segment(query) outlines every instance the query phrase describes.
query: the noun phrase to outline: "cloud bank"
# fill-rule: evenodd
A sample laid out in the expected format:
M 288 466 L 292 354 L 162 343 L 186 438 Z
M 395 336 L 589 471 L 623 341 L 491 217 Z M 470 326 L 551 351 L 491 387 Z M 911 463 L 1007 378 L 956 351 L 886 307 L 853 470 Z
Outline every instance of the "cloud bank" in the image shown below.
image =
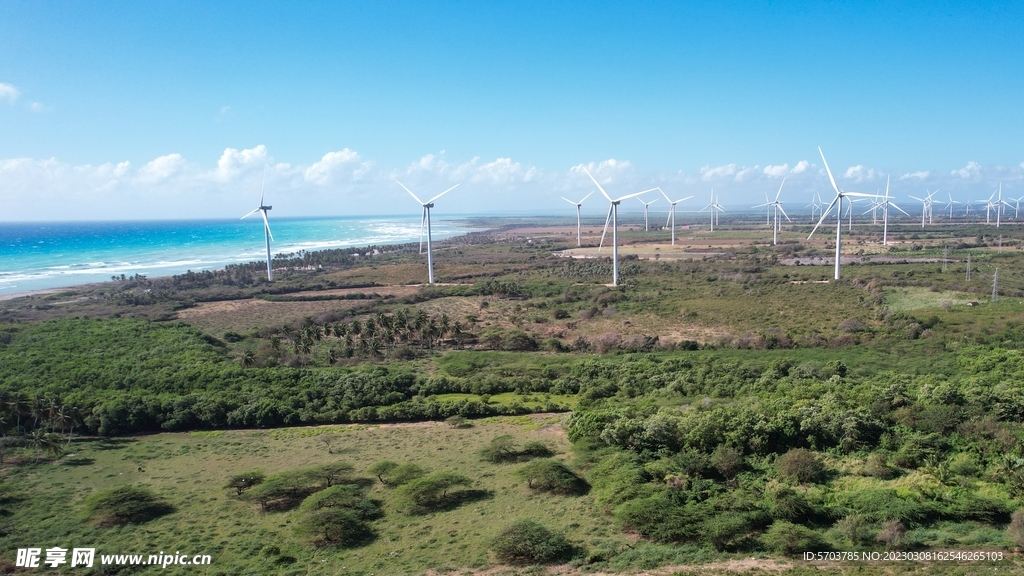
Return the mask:
M 267 200 L 275 205 L 275 214 L 282 216 L 329 215 L 414 215 L 419 208 L 393 180 L 398 179 L 424 199 L 457 184 L 462 186 L 443 200 L 438 213 L 560 213 L 564 208 L 558 196 L 582 197 L 596 189 L 583 171 L 585 167 L 613 197 L 659 186 L 673 197 L 695 195 L 703 200 L 713 186 L 724 205 L 745 208 L 762 201 L 764 193 L 777 191 L 782 178 L 786 178 L 781 200 L 804 203 L 815 191 L 825 198 L 833 193 L 824 168 L 805 159 L 777 164 L 747 166 L 735 163 L 670 173 L 645 171 L 631 160 L 610 158 L 549 170 L 508 157 L 452 159 L 443 151 L 428 153 L 401 166 L 386 166 L 347 147 L 327 152 L 304 163 L 278 162 L 264 145 L 225 148 L 218 158 L 194 159 L 172 151 L 138 164 L 123 159 L 95 165 L 73 165 L 55 158 L 0 158 L 0 188 L 6 200 L 2 220 L 210 218 L 239 217 L 256 201 L 265 182 Z M 1001 182 L 1006 195 L 1024 195 L 1024 163 L 1011 167 L 982 165 L 973 160 L 958 168 L 889 171 L 857 164 L 834 173 L 841 188 L 869 193 L 885 187 L 886 178 L 892 178 L 891 192 L 896 198 L 939 188 L 961 199 L 987 193 Z M 607 203 L 597 195 L 586 202 L 584 210 L 603 214 Z M 0 101 L 17 101 L 17 89 L 0 83 Z M 699 208 L 695 199 L 679 205 L 683 212 Z

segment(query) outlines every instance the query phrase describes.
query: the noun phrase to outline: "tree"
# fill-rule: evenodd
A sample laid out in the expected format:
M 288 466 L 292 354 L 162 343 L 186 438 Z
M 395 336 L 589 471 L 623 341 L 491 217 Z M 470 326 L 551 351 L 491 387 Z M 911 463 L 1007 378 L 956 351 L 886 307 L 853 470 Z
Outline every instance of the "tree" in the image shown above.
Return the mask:
M 456 473 L 445 471 L 438 471 L 423 477 L 411 480 L 400 488 L 401 494 L 415 506 L 427 508 L 437 507 L 444 503 L 451 489 L 460 486 L 468 486 L 473 482 L 470 478 Z
M 246 491 L 262 483 L 265 479 L 264 473 L 260 470 L 253 470 L 244 473 L 233 475 L 225 486 L 226 489 L 232 489 L 236 490 L 236 495 L 241 496 Z
M 338 438 L 334 435 L 330 434 L 323 434 L 318 437 L 318 441 L 323 444 L 324 444 L 327 449 L 329 454 L 333 454 L 332 447 L 332 443 Z
M 389 477 L 391 472 L 400 466 L 392 461 L 378 461 L 370 466 L 367 472 L 376 476 L 377 476 L 380 482 L 385 485 L 389 484 L 387 477 Z
M 94 494 L 85 500 L 84 517 L 100 525 L 105 526 L 144 522 L 165 514 L 173 512 L 174 508 L 166 502 L 147 489 L 143 488 L 125 486 Z
M 317 466 L 304 471 L 311 477 L 318 478 L 323 482 L 324 487 L 330 487 L 334 485 L 349 482 L 344 482 L 355 469 L 351 464 L 340 462 L 334 462 Z
M 552 459 L 540 459 L 525 465 L 515 473 L 527 482 L 528 487 L 535 490 L 563 494 L 581 494 L 586 492 L 589 487 L 585 481 L 574 473 L 560 461 Z
M 486 460 L 495 463 L 507 462 L 518 458 L 518 450 L 513 435 L 502 435 L 493 438 L 489 445 L 480 451 L 481 456 Z
M 299 507 L 300 519 L 296 528 L 297 532 L 309 536 L 317 545 L 352 546 L 372 539 L 373 533 L 366 521 L 376 517 L 381 513 L 378 505 L 364 496 L 359 488 L 353 485 L 336 485 L 311 495 L 306 498 Z

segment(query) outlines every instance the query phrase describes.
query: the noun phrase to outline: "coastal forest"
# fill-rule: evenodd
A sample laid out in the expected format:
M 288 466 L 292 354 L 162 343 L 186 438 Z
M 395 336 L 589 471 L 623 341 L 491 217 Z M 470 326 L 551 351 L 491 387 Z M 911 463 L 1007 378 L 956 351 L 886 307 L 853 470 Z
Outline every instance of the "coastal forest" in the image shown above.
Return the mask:
M 208 574 L 726 574 L 990 574 L 1024 572 L 1024 280 L 1024 235 L 1013 224 L 994 234 L 988 226 L 890 226 L 891 245 L 881 246 L 875 226 L 859 225 L 847 241 L 841 280 L 832 280 L 829 239 L 804 240 L 811 226 L 788 226 L 774 247 L 762 223 L 733 218 L 712 231 L 694 224 L 671 246 L 664 231 L 623 231 L 620 286 L 611 286 L 611 261 L 596 247 L 601 228 L 588 229 L 581 248 L 564 222 L 476 222 L 485 230 L 436 243 L 436 284 L 430 285 L 416 244 L 277 255 L 271 284 L 261 262 L 165 278 L 117 277 L 106 283 L 0 301 L 0 571 L 10 574 L 17 548 L 94 546 L 108 554 L 209 553 Z M 142 565 L 94 567 L 94 574 L 158 573 L 161 567 Z

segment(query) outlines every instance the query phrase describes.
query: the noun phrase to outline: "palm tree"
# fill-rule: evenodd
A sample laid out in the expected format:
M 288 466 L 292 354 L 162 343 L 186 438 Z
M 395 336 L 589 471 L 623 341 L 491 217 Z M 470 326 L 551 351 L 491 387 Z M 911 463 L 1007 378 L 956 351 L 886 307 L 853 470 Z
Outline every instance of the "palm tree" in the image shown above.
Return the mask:
M 332 365 L 336 363 L 338 359 L 336 351 L 334 348 L 329 348 L 327 355 L 328 364 Z
M 241 358 L 241 363 L 243 367 L 248 368 L 254 366 L 256 361 L 254 353 L 251 349 L 247 349 L 243 351 Z

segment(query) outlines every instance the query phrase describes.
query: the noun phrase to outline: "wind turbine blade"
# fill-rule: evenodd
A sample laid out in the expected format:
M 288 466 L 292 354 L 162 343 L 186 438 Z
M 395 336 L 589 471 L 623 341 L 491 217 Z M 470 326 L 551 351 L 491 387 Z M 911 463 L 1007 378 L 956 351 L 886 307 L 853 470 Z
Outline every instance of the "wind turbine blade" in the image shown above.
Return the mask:
M 599 246 L 599 252 L 603 246 L 603 242 L 605 238 L 607 230 L 611 217 L 614 206 L 610 205 L 608 213 L 606 217 L 606 221 Z
M 249 216 L 254 214 L 259 211 L 260 211 L 260 208 L 256 208 L 239 219 L 244 219 Z
M 421 204 L 426 204 L 420 200 L 416 195 L 403 184 L 395 178 L 393 178 L 396 183 L 397 183 L 411 195 L 417 202 Z
M 589 172 L 585 167 L 582 167 L 584 171 L 590 178 L 604 196 L 610 201 L 612 201 L 611 197 L 607 193 L 603 188 Z
M 664 227 L 668 227 L 672 217 L 672 215 L 674 211 L 674 205 L 670 207 L 670 208 L 666 222 Z
M 782 182 L 775 198 L 776 203 L 777 202 L 780 196 L 783 187 L 786 179 L 785 176 Z
M 265 182 L 266 170 L 267 166 L 266 163 L 264 169 L 263 173 L 261 189 L 261 195 L 260 206 L 264 205 Z
M 890 201 L 888 204 L 891 207 L 895 208 L 901 212 L 910 217 L 909 213 L 908 213 Z
M 692 196 L 689 196 L 670 203 L 674 204 L 691 199 L 695 196 L 690 195 Z
M 430 204 L 445 194 L 458 187 L 461 184 L 457 184 L 439 194 L 427 201 L 427 204 Z
M 578 204 L 564 197 L 562 197 L 560 198 L 574 206 L 575 206 Z
M 657 188 L 650 189 L 635 193 L 626 195 L 618 198 L 613 201 L 618 202 L 650 192 L 656 190 Z
M 271 240 L 274 240 L 272 233 L 266 213 L 266 211 L 261 211 L 265 225 L 266 230 Z
M 426 207 L 423 207 L 421 213 L 421 225 L 419 238 L 420 248 L 420 253 L 422 253 L 422 248 L 424 231 L 426 219 L 426 214 L 427 210 Z
M 674 204 L 663 190 L 659 187 L 657 189 L 659 190 L 666 200 L 667 201 L 671 204 Z
M 836 204 L 840 197 L 838 194 L 823 212 L 818 222 L 808 237 L 808 241 L 812 237 L 814 233 L 827 217 L 831 210 Z
M 889 194 L 889 188 L 890 180 L 890 176 L 887 176 L 887 183 L 885 197 L 888 198 Z
M 588 198 L 593 194 L 593 192 L 589 192 L 584 198 L 580 200 L 578 204 L 580 204 L 580 205 Z
M 782 204 L 777 204 L 778 210 L 786 217 L 787 221 L 790 221 L 791 223 L 791 220 L 785 212 L 781 205 Z
M 837 194 L 841 194 L 841 193 L 836 183 L 821 149 L 819 145 L 819 152 L 821 156 L 831 183 L 833 187 Z

